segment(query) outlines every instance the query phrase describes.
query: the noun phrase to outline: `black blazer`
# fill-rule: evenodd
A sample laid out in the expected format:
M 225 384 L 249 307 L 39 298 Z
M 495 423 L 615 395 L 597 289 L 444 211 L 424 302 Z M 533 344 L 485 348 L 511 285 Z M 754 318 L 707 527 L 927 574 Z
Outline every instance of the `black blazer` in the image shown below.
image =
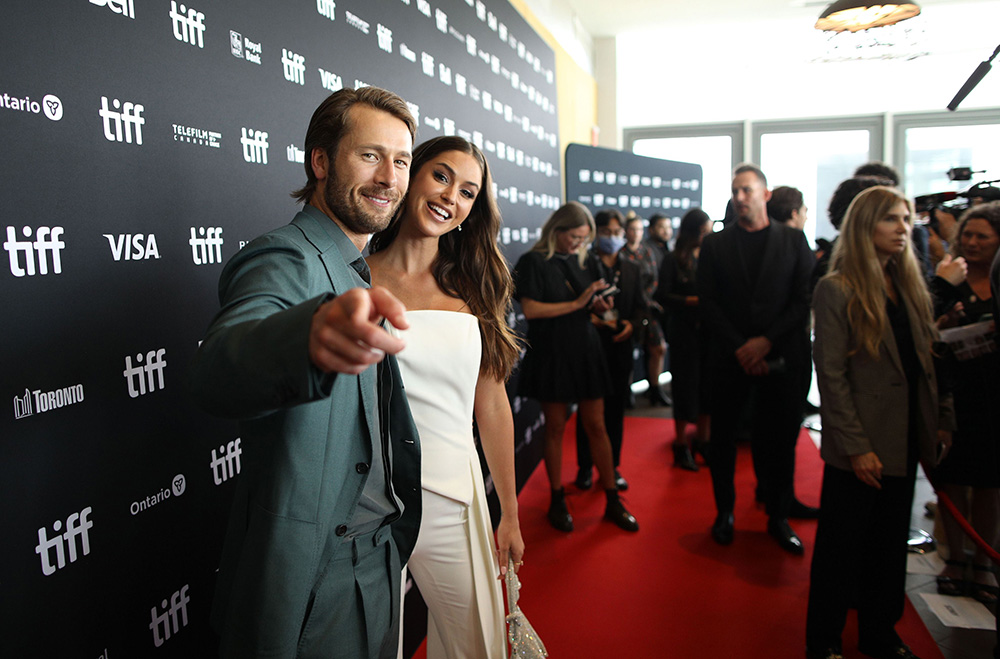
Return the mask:
M 734 223 L 720 232 L 706 236 L 701 247 L 696 278 L 704 327 L 710 332 L 716 358 L 735 361 L 734 353 L 747 339 L 762 335 L 770 340 L 773 347 L 768 359 L 782 357 L 788 360 L 799 360 L 799 341 L 808 321 L 810 302 L 810 277 L 816 263 L 803 232 L 772 220 L 758 279 L 755 286 L 751 287 L 746 262 L 739 246 L 739 232 L 744 230 Z

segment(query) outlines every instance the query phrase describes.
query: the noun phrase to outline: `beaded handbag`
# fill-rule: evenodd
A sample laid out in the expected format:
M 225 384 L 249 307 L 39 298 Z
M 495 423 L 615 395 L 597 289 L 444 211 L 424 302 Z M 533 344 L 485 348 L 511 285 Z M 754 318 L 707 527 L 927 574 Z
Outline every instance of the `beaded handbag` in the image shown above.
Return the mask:
M 520 581 L 514 570 L 513 560 L 509 559 L 505 578 L 507 590 L 507 601 L 509 613 L 506 618 L 508 633 L 508 638 L 511 648 L 510 659 L 541 659 L 548 657 L 548 653 L 542 641 L 517 604 L 519 597 Z

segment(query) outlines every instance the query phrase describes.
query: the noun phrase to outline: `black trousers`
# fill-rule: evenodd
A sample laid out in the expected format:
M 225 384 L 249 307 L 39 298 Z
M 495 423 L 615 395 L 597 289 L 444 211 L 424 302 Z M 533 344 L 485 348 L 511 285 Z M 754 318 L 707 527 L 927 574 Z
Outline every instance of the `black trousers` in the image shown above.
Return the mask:
M 619 468 L 623 438 L 623 428 L 626 408 L 629 396 L 634 363 L 633 358 L 633 344 L 630 339 L 616 344 L 611 339 L 612 334 L 602 327 L 599 331 L 602 342 L 603 351 L 611 381 L 608 394 L 604 400 L 604 424 L 611 443 L 614 467 Z M 588 438 L 583 425 L 578 417 L 576 427 L 577 461 L 579 469 L 586 470 L 593 467 Z M 581 358 L 593 358 L 593 356 L 581 356 Z
M 840 648 L 841 635 L 849 608 L 858 608 L 859 645 L 876 650 L 891 647 L 900 641 L 894 629 L 904 611 L 907 548 L 916 469 L 914 464 L 906 477 L 883 476 L 880 490 L 864 484 L 853 473 L 827 465 L 824 470 L 820 513 L 811 568 L 806 631 L 807 648 L 818 651 L 830 647 Z
M 712 391 L 709 408 L 711 416 L 710 468 L 717 511 L 721 513 L 732 512 L 735 504 L 734 478 L 736 459 L 736 441 L 744 410 L 750 401 L 751 449 L 761 497 L 765 503 L 768 515 L 774 518 L 787 518 L 793 497 L 795 450 L 801 422 L 801 402 L 799 376 L 795 370 L 787 368 L 764 376 L 749 376 L 734 359 L 712 370 Z

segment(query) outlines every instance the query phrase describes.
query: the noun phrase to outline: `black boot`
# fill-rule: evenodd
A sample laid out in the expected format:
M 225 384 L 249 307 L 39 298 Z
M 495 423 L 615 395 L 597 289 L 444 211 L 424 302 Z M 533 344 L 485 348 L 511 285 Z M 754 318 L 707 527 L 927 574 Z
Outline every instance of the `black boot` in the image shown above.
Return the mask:
M 691 443 L 691 449 L 693 454 L 700 454 L 705 465 L 709 465 L 709 452 L 710 442 L 694 438 Z
M 558 530 L 565 532 L 571 532 L 573 529 L 573 521 L 566 505 L 564 488 L 556 490 L 551 490 L 551 503 L 547 515 L 548 520 L 552 526 Z
M 632 532 L 638 531 L 639 527 L 637 522 L 634 516 L 626 510 L 619 497 L 617 489 L 606 490 L 607 501 L 607 505 L 604 518 L 624 530 Z
M 699 471 L 699 467 L 695 462 L 690 447 L 685 444 L 675 441 L 672 445 L 674 459 L 673 466 L 681 468 L 690 471 L 695 472 Z

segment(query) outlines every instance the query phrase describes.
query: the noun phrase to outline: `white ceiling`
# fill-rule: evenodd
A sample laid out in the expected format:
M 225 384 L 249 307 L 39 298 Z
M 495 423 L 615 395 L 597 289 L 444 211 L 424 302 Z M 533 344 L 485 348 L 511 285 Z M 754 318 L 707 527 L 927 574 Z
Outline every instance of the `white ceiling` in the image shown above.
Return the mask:
M 530 4 L 549 4 L 559 2 L 569 7 L 582 27 L 592 37 L 614 36 L 622 33 L 654 28 L 658 25 L 676 25 L 680 23 L 738 22 L 764 19 L 817 18 L 832 0 L 528 0 Z M 966 2 L 970 0 L 918 0 L 921 5 L 944 4 L 954 2 Z

